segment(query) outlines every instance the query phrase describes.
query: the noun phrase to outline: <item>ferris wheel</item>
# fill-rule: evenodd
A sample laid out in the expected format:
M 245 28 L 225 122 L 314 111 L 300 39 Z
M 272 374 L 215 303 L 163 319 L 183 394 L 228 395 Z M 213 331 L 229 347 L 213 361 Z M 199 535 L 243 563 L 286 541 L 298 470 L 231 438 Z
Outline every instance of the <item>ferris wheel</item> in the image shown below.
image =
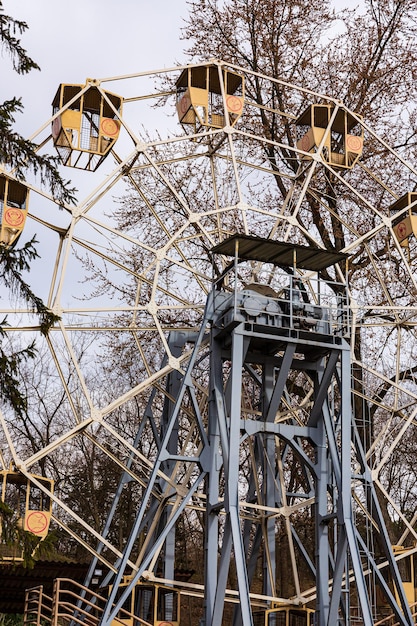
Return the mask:
M 354 476 L 348 486 L 352 520 L 363 541 L 356 556 L 347 551 L 343 586 L 349 594 L 348 571 L 363 570 L 363 594 L 372 586 L 384 556 L 380 579 L 385 600 L 361 606 L 361 590 L 351 596 L 364 623 L 397 602 L 404 621 L 406 593 L 395 581 L 400 569 L 378 544 L 390 541 L 403 562 L 412 556 L 417 538 L 416 496 L 410 457 L 415 428 L 415 338 L 416 171 L 355 113 L 336 100 L 223 62 L 211 62 L 60 86 L 52 102 L 52 116 L 32 138 L 45 151 L 55 150 L 79 189 L 76 205 L 60 207 L 34 178 L 21 183 L 9 171 L 0 176 L 2 216 L 1 242 L 12 247 L 36 235 L 39 258 L 34 260 L 27 280 L 60 319 L 45 337 L 33 312 L 2 294 L 2 313 L 9 319 L 6 335 L 12 349 L 36 339 L 38 360 L 22 382 L 29 396 L 28 421 L 18 424 L 7 406 L 1 412 L 3 481 L 13 486 L 43 494 L 45 504 L 26 504 L 25 518 L 41 514 L 92 553 L 93 567 L 105 565 L 112 601 L 123 602 L 132 584 L 152 585 L 162 599 L 174 590 L 206 608 L 206 626 L 223 615 L 235 624 L 288 624 L 291 612 L 307 626 L 317 608 L 317 529 L 311 512 L 317 504 L 312 466 L 317 450 L 306 433 L 289 436 L 289 429 L 307 427 L 321 393 L 334 416 L 353 406 L 355 439 L 362 452 L 353 451 L 350 416 L 344 471 Z M 50 475 L 72 476 L 86 449 L 114 476 L 104 527 L 94 526 L 90 509 L 73 505 L 65 484 L 51 488 Z M 263 324 L 296 329 L 293 353 L 275 342 L 267 367 L 265 342 L 249 343 L 258 355 L 234 367 L 235 355 L 224 337 L 234 334 L 237 322 L 225 321 L 227 296 L 243 293 L 238 307 L 255 335 Z M 223 426 L 214 434 L 219 414 L 209 420 L 212 403 L 228 405 L 234 372 L 244 371 L 239 400 L 241 419 L 253 424 L 267 418 L 275 426 L 264 436 L 238 427 L 228 450 L 220 443 L 234 431 L 226 409 Z M 334 418 L 334 460 L 324 492 L 327 541 L 336 541 L 339 505 L 336 459 L 341 437 L 338 419 Z M 209 550 L 220 564 L 213 582 L 208 567 L 192 573 L 190 563 L 201 562 Z M 224 502 L 232 499 L 224 484 L 233 481 L 238 512 L 234 523 L 224 515 Z M 179 623 L 178 610 L 166 616 L 142 617 L 156 623 Z M 136 506 L 139 514 L 124 525 L 126 498 Z M 315 334 L 329 336 L 335 326 L 340 340 L 325 347 Z M 222 343 L 217 356 L 211 340 L 220 320 Z M 330 363 L 330 349 L 337 353 L 330 372 L 305 363 Z M 253 100 L 253 81 L 262 83 L 265 101 Z M 275 92 L 282 93 L 285 111 L 275 105 Z M 326 574 L 329 580 L 340 574 L 334 562 Z M 365 473 L 377 497 L 363 489 Z M 340 600 L 339 609 L 346 616 L 351 608 Z M 216 361 L 217 383 L 213 383 L 213 357 Z M 246 609 L 242 600 L 244 588 L 249 598 Z M 115 618 L 109 606 L 104 619 Z

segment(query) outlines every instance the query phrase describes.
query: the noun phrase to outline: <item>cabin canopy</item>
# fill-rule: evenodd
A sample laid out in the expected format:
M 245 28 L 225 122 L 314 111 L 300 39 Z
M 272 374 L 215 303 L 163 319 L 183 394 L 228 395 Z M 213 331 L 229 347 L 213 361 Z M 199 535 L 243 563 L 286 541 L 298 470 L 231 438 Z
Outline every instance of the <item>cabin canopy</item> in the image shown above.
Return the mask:
M 259 261 L 263 263 L 269 263 L 282 267 L 299 268 L 318 272 L 330 266 L 340 262 L 346 262 L 348 255 L 342 252 L 331 251 L 312 245 L 307 246 L 242 234 L 235 234 L 219 243 L 211 249 L 211 254 L 220 254 L 232 257 L 237 256 L 238 259 Z

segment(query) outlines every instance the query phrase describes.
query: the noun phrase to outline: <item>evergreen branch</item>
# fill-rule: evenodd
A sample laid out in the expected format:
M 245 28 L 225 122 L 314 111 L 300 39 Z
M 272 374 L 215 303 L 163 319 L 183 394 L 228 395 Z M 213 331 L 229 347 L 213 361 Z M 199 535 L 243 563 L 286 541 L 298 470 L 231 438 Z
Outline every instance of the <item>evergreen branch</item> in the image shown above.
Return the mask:
M 24 280 L 22 276 L 21 272 L 30 270 L 30 261 L 39 256 L 34 246 L 36 242 L 34 238 L 25 244 L 23 248 L 19 249 L 11 248 L 0 244 L 0 264 L 4 270 L 1 276 L 2 283 L 19 297 L 25 300 L 31 310 L 39 316 L 40 320 L 40 330 L 43 335 L 47 335 L 49 330 L 60 318 L 56 315 L 43 303 L 42 299 L 35 294 Z
M 48 185 L 54 198 L 61 206 L 66 203 L 71 204 L 75 203 L 75 188 L 69 188 L 69 181 L 65 181 L 61 176 L 57 168 L 60 159 L 56 156 L 42 155 L 37 153 L 37 145 L 25 139 L 18 133 L 12 130 L 12 125 L 15 120 L 15 113 L 23 110 L 21 99 L 14 98 L 0 104 L 0 163 L 5 163 L 15 170 L 15 175 L 19 180 L 23 180 L 27 169 L 31 170 L 34 174 L 39 176 L 42 185 Z
M 28 346 L 21 350 L 8 354 L 3 349 L 0 344 L 0 394 L 14 409 L 18 416 L 23 417 L 26 415 L 27 407 L 27 398 L 20 392 L 19 387 L 20 381 L 18 377 L 19 369 L 20 364 L 35 356 L 34 341 Z M 4 328 L 8 324 L 5 318 L 0 323 L 0 339 L 6 335 Z
M 21 45 L 20 39 L 16 38 L 16 34 L 22 35 L 27 30 L 28 26 L 26 22 L 15 19 L 3 13 L 3 8 L 1 0 L 0 1 L 0 45 L 6 52 L 10 58 L 14 69 L 19 74 L 25 74 L 34 69 L 40 69 L 36 62 L 28 56 L 26 51 Z

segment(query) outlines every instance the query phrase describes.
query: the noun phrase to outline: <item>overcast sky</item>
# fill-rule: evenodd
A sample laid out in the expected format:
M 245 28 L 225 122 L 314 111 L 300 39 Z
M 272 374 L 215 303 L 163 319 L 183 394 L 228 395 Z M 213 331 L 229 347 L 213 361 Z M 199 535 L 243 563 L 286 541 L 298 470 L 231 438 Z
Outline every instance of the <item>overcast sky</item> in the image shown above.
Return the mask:
M 181 40 L 181 29 L 188 14 L 187 0 L 2 0 L 5 13 L 28 23 L 28 29 L 21 37 L 22 45 L 41 67 L 41 71 L 31 71 L 28 75 L 20 76 L 15 73 L 8 57 L 1 58 L 0 103 L 15 96 L 22 97 L 24 113 L 16 116 L 15 130 L 30 138 L 42 126 L 47 123 L 52 114 L 52 100 L 61 83 L 84 84 L 86 78 L 99 79 L 127 75 L 173 67 L 186 61 L 183 51 L 188 43 Z M 171 102 L 170 116 L 157 109 L 149 113 L 150 105 L 145 101 L 147 111 L 130 122 L 130 127 L 142 138 L 142 125 L 153 137 L 156 129 L 164 137 L 171 124 L 177 129 L 178 125 Z M 76 187 L 78 202 L 82 201 L 96 185 L 94 175 L 63 167 L 62 175 Z M 45 220 L 49 219 L 43 197 L 31 192 L 30 201 L 30 213 L 38 211 Z M 104 88 L 119 94 L 126 98 L 131 96 L 127 84 L 105 83 Z M 28 219 L 24 235 L 27 240 L 35 234 L 40 238 L 38 224 Z M 53 208 L 53 223 L 63 222 L 62 227 L 67 226 L 68 215 Z M 109 158 L 99 169 L 100 181 L 115 164 Z M 347 5 L 348 0 L 334 0 L 335 6 Z M 123 145 L 121 136 L 116 147 L 119 152 Z M 49 143 L 46 148 L 50 154 L 56 154 Z M 122 118 L 126 121 L 128 107 L 125 107 Z M 129 152 L 121 153 L 124 159 L 133 147 L 129 143 Z M 46 258 L 45 247 L 40 244 L 42 255 Z M 44 136 L 50 131 L 48 124 Z M 40 142 L 36 134 L 34 142 Z M 145 93 L 154 90 L 150 87 Z
M 3 0 L 4 13 L 27 22 L 29 28 L 22 37 L 22 45 L 41 68 L 40 72 L 35 70 L 24 76 L 17 76 L 12 70 L 9 60 L 3 56 L 1 62 L 0 101 L 21 95 L 25 109 L 24 114 L 17 117 L 16 129 L 27 137 L 51 116 L 51 102 L 60 83 L 84 83 L 86 78 L 103 78 L 174 66 L 184 61 L 183 51 L 184 42 L 180 40 L 180 30 L 188 13 L 186 0 Z
M 21 77 L 14 73 L 7 58 L 1 58 L 0 102 L 13 96 L 22 96 L 25 113 L 17 118 L 16 129 L 27 137 L 51 116 L 51 102 L 60 83 L 84 84 L 86 78 L 102 78 L 172 67 L 185 61 L 183 52 L 186 42 L 180 40 L 181 29 L 188 14 L 187 0 L 3 0 L 4 13 L 27 22 L 29 28 L 22 37 L 22 45 L 42 69 Z M 345 0 L 333 0 L 333 5 L 338 9 L 351 4 Z

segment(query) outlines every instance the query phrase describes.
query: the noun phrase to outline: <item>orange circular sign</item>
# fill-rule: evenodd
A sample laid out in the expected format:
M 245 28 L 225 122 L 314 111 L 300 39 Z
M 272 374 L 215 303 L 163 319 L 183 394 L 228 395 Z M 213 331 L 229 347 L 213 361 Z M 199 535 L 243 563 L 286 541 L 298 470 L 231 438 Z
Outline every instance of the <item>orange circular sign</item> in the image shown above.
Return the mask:
M 407 228 L 405 223 L 404 222 L 400 222 L 397 226 L 396 229 L 398 237 L 401 238 L 406 237 L 407 233 Z
M 241 99 L 238 97 L 233 95 L 229 95 L 226 99 L 226 104 L 229 111 L 236 114 L 241 112 L 243 107 L 243 103 Z
M 301 138 L 300 143 L 300 148 L 304 151 L 308 152 L 310 149 L 310 140 L 308 135 L 307 133 Z
M 7 208 L 4 214 L 4 224 L 13 228 L 18 228 L 23 225 L 25 217 L 23 211 L 17 208 Z
M 104 118 L 101 122 L 101 129 L 104 135 L 110 137 L 116 137 L 119 131 L 119 125 L 117 121 L 113 119 L 109 118 Z
M 173 626 L 173 623 L 171 622 L 167 622 L 163 621 L 165 622 L 161 622 L 160 621 L 159 626 Z
M 188 95 L 187 94 L 183 94 L 185 95 L 181 98 L 179 105 L 180 103 L 180 110 L 182 114 L 185 114 L 189 108 L 190 104 L 190 99 Z
M 44 512 L 38 511 L 32 511 L 28 516 L 26 520 L 26 525 L 28 530 L 34 534 L 38 535 L 44 532 L 48 525 L 48 521 L 47 517 Z
M 53 120 L 52 125 L 52 135 L 55 140 L 58 137 L 62 127 L 61 118 L 59 115 L 58 117 Z
M 351 150 L 355 152 L 357 152 L 361 150 L 363 145 L 362 138 L 357 136 L 351 135 L 350 134 L 347 138 L 347 147 Z

